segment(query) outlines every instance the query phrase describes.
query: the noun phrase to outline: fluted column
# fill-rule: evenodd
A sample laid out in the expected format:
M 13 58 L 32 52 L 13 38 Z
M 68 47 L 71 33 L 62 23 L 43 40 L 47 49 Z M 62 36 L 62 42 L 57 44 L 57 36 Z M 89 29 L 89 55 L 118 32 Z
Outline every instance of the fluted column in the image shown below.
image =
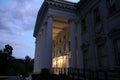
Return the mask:
M 71 61 L 70 66 L 71 68 L 75 68 L 76 66 L 76 48 L 75 35 L 75 22 L 72 20 L 70 20 L 70 34 L 71 48 L 71 58 L 70 63 Z
M 47 53 L 46 58 L 46 68 L 51 69 L 52 65 L 52 31 L 53 21 L 53 17 L 52 16 L 48 16 L 47 24 L 46 29 L 46 55 Z
M 77 45 L 78 49 L 77 47 L 78 51 L 78 58 L 79 56 L 78 61 L 78 67 L 81 69 L 83 69 L 83 55 L 81 47 L 82 45 L 82 41 L 81 28 L 81 22 L 79 22 L 77 28 L 77 32 L 78 44 Z

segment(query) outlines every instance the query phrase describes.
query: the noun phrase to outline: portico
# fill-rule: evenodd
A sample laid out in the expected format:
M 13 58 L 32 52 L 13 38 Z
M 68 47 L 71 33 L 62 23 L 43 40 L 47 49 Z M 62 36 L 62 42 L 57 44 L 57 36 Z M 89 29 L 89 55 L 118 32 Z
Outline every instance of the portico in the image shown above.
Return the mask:
M 34 35 L 36 38 L 36 42 L 35 59 L 34 68 L 34 72 L 36 72 L 36 73 L 41 71 L 41 69 L 45 68 L 49 69 L 56 68 L 66 68 L 70 67 L 75 68 L 76 66 L 76 51 L 75 34 L 75 16 L 74 11 L 72 12 L 74 13 L 68 12 L 75 9 L 74 8 L 69 6 L 74 5 L 73 3 L 69 3 L 69 4 L 63 1 L 62 0 L 62 4 L 61 4 L 57 1 L 55 1 L 45 0 L 42 7 L 41 8 L 38 14 L 38 18 L 37 19 L 35 28 Z M 69 9 L 69 10 L 70 11 L 66 10 L 66 8 L 63 8 L 63 10 L 58 10 L 62 7 L 64 7 L 64 5 L 72 10 Z M 61 6 L 57 6 L 60 4 Z M 56 5 L 57 7 L 57 8 L 55 7 Z

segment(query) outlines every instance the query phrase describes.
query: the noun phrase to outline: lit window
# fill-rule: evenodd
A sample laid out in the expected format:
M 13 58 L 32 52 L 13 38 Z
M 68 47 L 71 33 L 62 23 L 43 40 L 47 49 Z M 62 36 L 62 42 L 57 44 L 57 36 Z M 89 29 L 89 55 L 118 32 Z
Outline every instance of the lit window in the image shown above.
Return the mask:
M 68 57 L 67 59 L 68 56 L 59 56 L 61 57 L 57 57 L 53 58 L 52 63 L 52 67 L 55 68 L 67 68 L 68 66 L 68 59 L 67 61 Z

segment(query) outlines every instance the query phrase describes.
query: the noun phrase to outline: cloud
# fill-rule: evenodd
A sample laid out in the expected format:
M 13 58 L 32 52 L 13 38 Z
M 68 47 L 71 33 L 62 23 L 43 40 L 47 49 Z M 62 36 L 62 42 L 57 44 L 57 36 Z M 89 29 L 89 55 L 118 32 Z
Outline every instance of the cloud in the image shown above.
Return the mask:
M 17 57 L 17 53 L 18 55 L 19 53 L 22 57 L 24 54 L 31 54 L 29 55 L 33 54 L 34 46 L 34 40 L 32 36 L 33 35 L 33 31 L 36 19 L 37 13 L 40 7 L 40 4 L 42 4 L 43 0 L 11 0 L 7 1 L 3 1 L 3 3 L 1 3 L 1 0 L 0 3 L 0 33 L 1 31 L 0 38 L 0 49 L 3 49 L 4 47 L 4 45 L 9 44 L 14 47 L 14 53 Z M 21 55 L 21 52 L 23 54 Z M 1 5 L 2 4 L 2 7 Z
M 38 7 L 34 7 L 36 6 L 32 4 L 34 0 L 27 0 L 23 3 L 21 4 L 17 3 L 22 6 L 23 6 L 21 9 L 21 13 L 23 14 L 24 18 L 22 24 L 23 27 L 21 28 L 24 29 L 25 31 L 28 30 L 33 30 L 34 28 L 35 23 L 38 10 Z M 23 2 L 22 0 L 21 2 Z
M 6 16 L 7 12 L 2 10 L 0 10 L 0 19 L 1 17 L 0 22 L 0 32 L 5 32 L 9 34 L 10 33 L 12 33 L 12 31 L 10 27 L 10 23 L 11 23 L 7 17 L 9 16 Z
M 13 32 L 15 32 L 13 31 L 17 29 L 18 31 L 21 30 L 25 31 L 28 30 L 33 30 L 35 22 L 37 12 L 37 8 L 33 6 L 33 3 L 31 3 L 35 0 L 12 0 L 16 2 L 13 3 L 17 5 L 14 5 L 14 7 L 10 8 L 9 7 L 4 10 L 0 9 L 0 19 L 1 17 L 0 22 L 0 29 L 3 30 L 3 29 L 7 31 L 11 31 L 11 27 Z

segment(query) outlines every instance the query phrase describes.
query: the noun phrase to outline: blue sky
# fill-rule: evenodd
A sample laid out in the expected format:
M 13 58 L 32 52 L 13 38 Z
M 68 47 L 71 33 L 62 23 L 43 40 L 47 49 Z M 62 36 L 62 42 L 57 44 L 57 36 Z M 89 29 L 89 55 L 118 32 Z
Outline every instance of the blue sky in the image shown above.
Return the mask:
M 9 44 L 13 47 L 14 51 L 13 49 L 13 56 L 17 58 L 24 58 L 26 56 L 31 56 L 29 57 L 34 58 L 35 44 L 35 38 L 33 36 L 34 27 L 36 19 L 37 13 L 40 7 L 44 0 L 0 0 L 0 49 L 3 49 L 4 47 L 4 45 Z M 77 2 L 80 0 L 69 0 L 67 1 Z

